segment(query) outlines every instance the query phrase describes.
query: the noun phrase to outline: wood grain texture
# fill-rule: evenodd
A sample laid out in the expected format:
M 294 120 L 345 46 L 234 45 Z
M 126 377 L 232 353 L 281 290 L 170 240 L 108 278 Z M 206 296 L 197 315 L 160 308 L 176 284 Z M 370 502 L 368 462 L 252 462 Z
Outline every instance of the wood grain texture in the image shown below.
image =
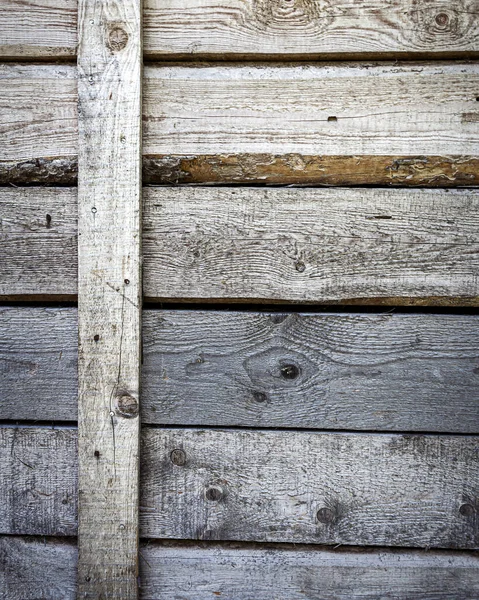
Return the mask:
M 144 292 L 147 298 L 162 299 L 242 300 L 265 300 L 283 302 L 349 302 L 371 300 L 376 303 L 412 303 L 426 299 L 431 304 L 441 297 L 448 302 L 477 304 L 479 263 L 479 228 L 478 215 L 479 197 L 476 191 L 452 191 L 348 189 L 278 189 L 189 187 L 185 188 L 145 188 L 144 243 Z
M 141 553 L 141 598 L 145 600 L 165 600 L 177 597 L 183 600 L 209 600 L 216 597 L 228 600 L 275 600 L 279 599 L 298 600 L 339 600 L 391 598 L 403 600 L 473 600 L 479 596 L 478 555 L 464 553 L 373 550 L 332 549 L 307 547 L 252 547 L 229 544 L 175 545 L 150 544 L 143 547 Z
M 402 64 L 332 63 L 293 65 L 178 65 L 149 66 L 145 67 L 144 110 L 144 155 L 181 156 L 255 154 L 297 154 L 298 171 L 304 168 L 302 156 L 376 156 L 479 155 L 479 127 L 464 115 L 478 114 L 479 65 L 472 63 L 443 63 Z
M 2 400 L 0 404 L 0 420 L 76 421 L 78 388 L 77 379 L 77 310 L 72 308 L 8 307 L 2 306 L 0 310 L 0 396 Z
M 145 600 L 168 600 L 179 595 L 184 600 L 209 600 L 216 596 L 229 600 L 275 600 L 279 597 L 294 600 L 310 599 L 343 600 L 359 597 L 369 600 L 391 596 L 398 600 L 473 600 L 479 595 L 478 571 L 478 555 L 463 552 L 421 551 L 338 549 L 334 550 L 322 547 L 291 546 L 205 543 L 191 544 L 169 542 L 163 543 L 146 542 L 142 545 L 140 553 L 140 599 Z M 0 536 L 0 597 L 4 600 L 74 600 L 75 594 L 77 554 L 75 544 L 56 538 L 29 538 Z
M 68 183 L 68 173 L 71 169 L 71 163 L 77 154 L 77 90 L 76 69 L 70 65 L 27 65 L 5 64 L 0 66 L 0 144 L 2 150 L 0 156 L 0 184 L 21 181 L 22 176 L 39 172 L 39 181 L 56 178 L 61 182 Z
M 145 429 L 142 434 L 142 490 L 140 523 L 143 534 L 149 537 L 280 542 L 461 548 L 479 547 L 478 509 L 479 463 L 478 438 L 444 436 L 286 432 L 236 430 L 167 430 Z
M 0 296 L 11 297 L 26 295 L 34 296 L 39 295 L 75 296 L 77 285 L 77 194 L 75 189 L 61 188 L 0 188 L 0 262 L 2 266 L 0 277 Z
M 0 513 L 0 534 L 6 534 L 67 536 L 76 534 L 77 524 L 76 512 L 77 496 L 77 460 L 76 453 L 77 431 L 65 428 L 60 429 L 8 427 L 2 426 L 0 430 L 0 497 L 2 509 Z
M 0 11 L 0 59 L 38 59 L 52 60 L 74 58 L 76 54 L 77 0 L 2 0 Z
M 475 315 L 458 315 L 257 313 L 147 310 L 143 317 L 142 422 L 150 424 L 265 427 L 449 432 L 454 433 L 475 433 L 479 430 L 477 345 L 479 321 Z M 77 317 L 75 308 L 20 307 L 0 307 L 0 419 L 76 421 L 77 367 Z
M 352 56 L 359 57 L 369 56 L 384 57 L 418 54 L 422 56 L 457 56 L 460 52 L 473 53 L 479 51 L 478 0 L 462 0 L 452 3 L 445 0 L 373 0 L 367 3 L 354 3 L 343 0 L 336 1 L 284 0 L 206 0 L 145 0 L 145 52 L 148 57 L 219 57 L 223 58 L 282 57 L 306 57 L 315 58 Z
M 146 423 L 190 425 L 412 431 L 432 431 L 474 433 L 479 432 L 479 366 L 477 344 L 479 337 L 479 318 L 473 315 L 351 314 L 329 314 L 180 311 L 145 311 L 144 318 L 142 385 L 142 421 Z
M 35 538 L 8 536 L 0 536 L 0 600 L 75 600 L 76 594 L 76 583 L 77 549 L 74 543 L 56 538 Z
M 116 0 L 100 3 L 90 0 L 79 0 L 78 94 L 79 98 L 79 168 L 78 191 L 79 229 L 78 321 L 79 327 L 79 525 L 78 598 L 129 600 L 137 598 L 138 556 L 139 418 L 141 304 L 141 105 L 142 57 L 141 0 Z

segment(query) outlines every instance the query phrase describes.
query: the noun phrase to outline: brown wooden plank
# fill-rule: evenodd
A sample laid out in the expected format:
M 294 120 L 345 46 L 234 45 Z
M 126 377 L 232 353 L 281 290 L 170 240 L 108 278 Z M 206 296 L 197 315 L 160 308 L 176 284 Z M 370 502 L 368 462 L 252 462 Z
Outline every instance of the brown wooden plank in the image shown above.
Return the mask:
M 209 600 L 216 596 L 229 600 L 276 600 L 278 596 L 296 600 L 312 597 L 327 600 L 348 600 L 359 596 L 367 600 L 376 600 L 379 595 L 392 595 L 398 600 L 473 600 L 479 594 L 478 555 L 463 552 L 348 549 L 318 547 L 239 544 L 148 542 L 142 545 L 140 556 L 140 599 L 168 600 L 179 594 L 183 600 Z M 56 538 L 34 538 L 3 536 L 0 541 L 0 588 L 9 600 L 57 600 L 71 600 L 75 598 L 77 554 L 75 544 Z
M 2 0 L 0 11 L 0 60 L 13 59 L 43 59 L 47 60 L 70 59 L 76 57 L 77 30 L 77 0 Z
M 479 464 L 478 437 L 294 432 L 290 431 L 206 430 L 170 430 L 144 429 L 142 437 L 142 468 L 141 529 L 147 537 L 281 542 L 462 548 L 477 548 L 479 544 L 478 509 Z
M 139 479 L 139 401 L 141 350 L 141 112 L 142 56 L 141 0 L 112 0 L 106 2 L 79 0 L 78 98 L 79 104 L 78 255 L 78 445 L 79 451 L 78 598 L 134 600 L 138 597 L 138 516 Z
M 479 49 L 479 28 L 478 23 L 479 5 L 476 0 L 459 0 L 453 3 L 440 1 L 420 2 L 393 0 L 372 0 L 367 3 L 353 3 L 343 0 L 328 2 L 253 0 L 167 0 L 145 0 L 145 52 L 148 57 L 219 57 L 223 58 L 294 57 L 324 58 L 329 57 L 385 57 L 411 55 L 432 56 L 458 56 L 461 52 L 476 53 Z

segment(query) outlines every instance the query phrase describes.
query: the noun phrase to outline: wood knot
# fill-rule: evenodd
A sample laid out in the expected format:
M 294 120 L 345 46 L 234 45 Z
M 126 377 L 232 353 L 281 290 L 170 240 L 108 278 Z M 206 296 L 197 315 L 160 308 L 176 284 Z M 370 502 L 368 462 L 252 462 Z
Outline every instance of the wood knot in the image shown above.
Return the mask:
M 224 496 L 224 492 L 223 488 L 217 485 L 209 485 L 205 491 L 205 496 L 206 500 L 213 502 L 218 502 L 222 500 Z
M 116 26 L 111 29 L 109 33 L 108 40 L 108 46 L 112 51 L 117 52 L 122 50 L 126 47 L 129 37 L 126 31 L 122 27 Z
M 117 403 L 117 408 L 116 413 L 126 418 L 133 418 L 137 416 L 139 412 L 139 404 L 137 399 L 130 394 L 126 393 L 122 393 L 118 398 Z
M 281 367 L 280 371 L 283 378 L 286 379 L 292 380 L 297 378 L 300 374 L 300 368 L 297 366 L 293 364 L 286 364 Z

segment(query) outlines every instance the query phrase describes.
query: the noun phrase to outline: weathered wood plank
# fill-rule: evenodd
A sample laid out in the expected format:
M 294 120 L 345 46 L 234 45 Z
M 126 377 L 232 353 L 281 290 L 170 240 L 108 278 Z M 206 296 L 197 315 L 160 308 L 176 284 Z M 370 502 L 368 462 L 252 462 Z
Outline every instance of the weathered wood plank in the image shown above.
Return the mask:
M 73 58 L 76 54 L 77 0 L 2 0 L 0 11 L 0 59 L 44 59 L 48 60 Z
M 2 149 L 0 161 L 0 184 L 13 183 L 48 183 L 52 181 L 63 184 L 71 184 L 76 176 L 77 134 L 77 90 L 76 69 L 70 65 L 25 65 L 5 64 L 0 66 L 0 143 Z
M 8 536 L 0 536 L 0 599 L 5 600 L 75 600 L 76 590 L 76 582 L 77 550 L 75 544 L 58 538 L 35 538 Z
M 402 304 L 419 302 L 476 303 L 479 296 L 479 195 L 473 191 L 448 191 L 361 189 L 308 189 L 208 188 L 191 187 L 187 188 L 146 188 L 144 226 L 144 294 L 152 299 L 263 300 L 286 302 L 365 302 Z
M 141 283 L 141 123 L 142 43 L 141 0 L 117 0 L 99 3 L 92 0 L 79 0 L 78 94 L 79 98 L 79 168 L 78 191 L 79 235 L 78 315 L 79 335 L 79 393 L 78 416 L 79 438 L 79 521 L 78 598 L 137 599 L 138 552 L 139 422 Z
M 142 422 L 173 425 L 231 426 L 412 431 L 431 431 L 455 433 L 475 433 L 479 431 L 479 379 L 477 375 L 477 346 L 479 319 L 474 315 L 349 314 L 262 313 L 146 310 L 143 317 Z M 1 307 L 0 312 L 0 419 L 21 420 L 76 420 L 77 369 L 77 318 L 75 308 Z
M 234 544 L 203 543 L 197 544 L 148 542 L 142 545 L 140 556 L 140 599 L 168 600 L 178 595 L 185 600 L 208 600 L 216 596 L 232 600 L 275 600 L 280 597 L 296 600 L 320 597 L 325 600 L 348 600 L 359 597 L 371 600 L 388 595 L 400 600 L 472 600 L 479 595 L 478 556 L 463 552 L 365 550 L 340 548 L 335 550 L 319 547 L 257 546 Z M 75 598 L 77 548 L 71 543 L 55 538 L 28 538 L 0 536 L 0 597 L 10 600 L 57 600 L 71 600 Z
M 477 52 L 479 48 L 479 5 L 476 0 L 460 0 L 454 3 L 435 1 L 373 0 L 367 3 L 352 3 L 345 0 L 330 2 L 251 0 L 207 0 L 145 0 L 145 51 L 148 56 L 245 58 L 270 57 L 306 57 L 315 58 L 353 56 L 390 57 L 394 55 L 451 56 L 463 52 Z
M 469 63 L 426 63 L 395 65 L 388 64 L 339 63 L 290 66 L 284 65 L 161 66 L 146 68 L 144 106 L 144 183 L 244 183 L 354 185 L 463 186 L 479 185 L 479 135 L 477 131 L 478 106 L 474 89 L 479 87 L 479 66 Z M 0 140 L 3 150 L 0 162 L 0 184 L 41 183 L 75 185 L 77 174 L 77 129 L 75 68 L 68 66 L 10 65 L 0 67 L 0 119 L 5 125 L 0 131 Z
M 263 547 L 249 548 L 242 545 L 209 545 L 145 545 L 141 552 L 141 598 L 159 600 L 179 597 L 183 600 L 209 600 L 216 597 L 228 600 L 276 600 L 281 597 L 290 600 L 341 600 L 391 598 L 398 600 L 473 600 L 479 596 L 478 557 L 472 554 L 441 552 L 332 549 L 308 547 Z
M 2 266 L 0 277 L 0 296 L 6 297 L 47 295 L 69 297 L 75 297 L 77 289 L 77 194 L 75 189 L 61 188 L 0 188 L 0 262 Z
M 399 600 L 473 600 L 479 595 L 479 583 L 477 575 L 479 567 L 477 555 L 466 552 L 377 550 L 290 546 L 204 543 L 191 544 L 169 542 L 159 543 L 148 542 L 142 545 L 140 556 L 140 597 L 144 600 L 168 600 L 179 595 L 185 600 L 209 600 L 216 596 L 232 600 L 275 600 L 280 597 L 296 600 L 320 597 L 325 600 L 349 600 L 356 597 L 372 600 L 382 596 L 391 596 Z M 75 545 L 56 538 L 28 538 L 5 536 L 0 538 L 0 597 L 10 600 L 57 600 L 71 600 L 75 599 L 77 553 Z
M 479 547 L 478 509 L 479 461 L 478 438 L 471 436 L 323 433 L 280 431 L 157 429 L 142 430 L 142 496 L 140 518 L 143 537 L 210 539 L 328 544 L 474 548 Z M 0 534 L 73 535 L 76 529 L 76 431 L 66 429 L 2 428 L 0 452 L 1 477 L 0 494 L 1 505 Z
M 301 156 L 410 155 L 464 155 L 479 156 L 478 102 L 479 65 L 474 63 L 369 64 L 361 63 L 279 65 L 149 66 L 145 68 L 144 113 L 144 155 L 173 155 L 197 157 L 204 155 L 296 154 L 297 170 L 308 168 Z
M 2 509 L 0 513 L 0 534 L 18 534 L 68 536 L 76 534 L 77 524 L 76 512 L 77 496 L 77 461 L 76 452 L 77 432 L 73 429 L 63 428 L 59 429 L 8 427 L 1 426 L 0 431 L 0 496 Z
M 72 308 L 8 307 L 0 307 L 0 420 L 76 421 L 78 388 L 77 379 L 77 310 Z
M 478 507 L 479 471 L 478 438 L 445 436 L 287 432 L 235 430 L 146 430 L 142 433 L 142 467 L 141 530 L 150 537 L 282 542 L 462 548 L 479 547 Z
M 141 420 L 145 423 L 191 425 L 337 429 L 456 432 L 479 433 L 479 393 L 478 360 L 479 318 L 473 315 L 351 314 L 300 314 L 182 311 L 146 311 L 144 317 L 142 384 L 143 403 Z

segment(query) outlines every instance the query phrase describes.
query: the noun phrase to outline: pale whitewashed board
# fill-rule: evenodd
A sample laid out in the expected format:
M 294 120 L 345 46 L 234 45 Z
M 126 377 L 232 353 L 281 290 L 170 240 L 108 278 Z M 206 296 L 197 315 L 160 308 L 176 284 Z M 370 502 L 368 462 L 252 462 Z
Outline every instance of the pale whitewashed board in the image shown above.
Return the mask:
M 138 558 L 139 417 L 141 306 L 141 99 L 142 63 L 141 0 L 115 0 L 100 3 L 89 0 L 79 0 L 78 92 L 79 96 L 79 176 L 78 181 L 79 251 L 78 302 L 79 351 L 79 402 L 78 406 L 79 460 L 78 597 L 134 600 L 137 596 Z
M 255 546 L 240 544 L 220 544 L 156 543 L 146 542 L 140 549 L 140 598 L 147 600 L 169 600 L 179 594 L 183 600 L 208 600 L 216 596 L 229 600 L 275 600 L 279 597 L 294 600 L 320 597 L 325 600 L 349 600 L 356 595 L 368 600 L 377 600 L 378 594 L 387 597 L 393 594 L 396 600 L 472 600 L 479 595 L 478 560 L 477 555 L 460 552 L 339 549 L 333 550 L 322 547 L 286 546 Z M 75 600 L 77 549 L 73 543 L 53 538 L 28 538 L 0 536 L 0 587 L 7 600 Z
M 193 425 L 375 430 L 430 431 L 457 433 L 479 432 L 479 360 L 478 356 L 479 318 L 473 315 L 353 314 L 261 313 L 255 312 L 146 310 L 143 317 L 142 422 L 173 425 Z M 77 391 L 77 317 L 75 308 L 18 307 L 0 307 L 0 419 L 54 421 L 74 421 L 77 417 L 76 395 Z

